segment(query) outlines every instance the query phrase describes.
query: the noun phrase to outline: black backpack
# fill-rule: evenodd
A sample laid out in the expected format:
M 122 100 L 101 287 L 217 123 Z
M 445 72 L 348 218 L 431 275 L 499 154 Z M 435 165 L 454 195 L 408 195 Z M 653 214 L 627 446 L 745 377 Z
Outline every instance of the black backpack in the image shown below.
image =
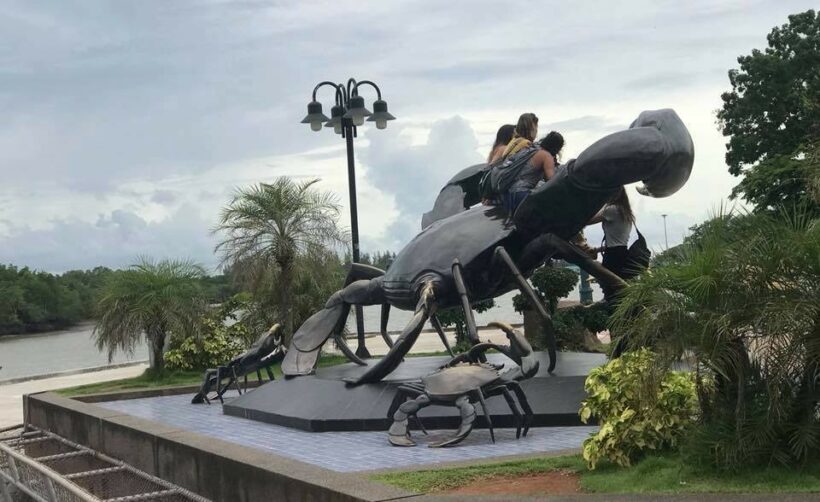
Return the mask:
M 523 168 L 526 167 L 529 161 L 539 149 L 537 146 L 532 146 L 515 153 L 503 161 L 491 165 L 483 175 L 479 183 L 479 190 L 482 199 L 493 200 L 497 199 L 506 193 L 518 177 Z
M 648 247 L 645 238 L 635 226 L 638 237 L 636 241 L 628 247 L 628 259 L 623 271 L 622 277 L 626 280 L 634 278 L 649 267 L 651 252 Z

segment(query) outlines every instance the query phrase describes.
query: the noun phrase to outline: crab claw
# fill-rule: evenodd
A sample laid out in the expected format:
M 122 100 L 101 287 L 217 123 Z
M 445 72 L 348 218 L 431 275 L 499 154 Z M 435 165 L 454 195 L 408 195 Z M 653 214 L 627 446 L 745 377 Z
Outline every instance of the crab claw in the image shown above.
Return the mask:
M 436 443 L 432 443 L 428 446 L 431 448 L 435 448 L 452 446 L 461 442 L 469 435 L 473 428 L 473 423 L 467 424 L 462 424 L 459 428 L 455 435 L 443 441 Z
M 459 408 L 461 416 L 461 423 L 455 435 L 440 442 L 430 444 L 429 447 L 434 448 L 451 446 L 459 443 L 465 439 L 471 432 L 476 418 L 476 411 L 474 406 L 469 400 L 467 396 L 461 396 L 455 401 L 455 405 Z

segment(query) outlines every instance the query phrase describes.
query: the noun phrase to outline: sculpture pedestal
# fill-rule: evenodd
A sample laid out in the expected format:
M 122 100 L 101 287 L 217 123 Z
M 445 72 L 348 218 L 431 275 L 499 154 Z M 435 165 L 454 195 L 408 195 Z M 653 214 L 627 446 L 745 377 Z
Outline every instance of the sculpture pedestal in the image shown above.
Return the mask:
M 392 422 L 386 415 L 399 384 L 431 373 L 451 358 L 445 356 L 431 357 L 409 357 L 382 382 L 347 388 L 341 378 L 358 376 L 367 369 L 351 363 L 319 369 L 316 375 L 273 381 L 228 402 L 222 407 L 225 414 L 313 432 L 387 430 Z M 590 370 L 605 363 L 606 359 L 602 354 L 575 353 L 569 352 L 559 353 L 555 372 L 551 375 L 546 372 L 549 359 L 546 353 L 539 353 L 540 371 L 531 379 L 521 383 L 534 412 L 532 427 L 582 425 L 578 416 L 581 401 L 586 397 L 583 388 L 584 381 Z M 461 422 L 456 407 L 429 406 L 418 413 L 428 429 L 456 429 Z M 505 400 L 500 397 L 493 397 L 487 403 L 495 427 L 515 427 L 514 418 Z M 515 364 L 501 354 L 488 354 L 488 360 L 493 363 Z M 485 427 L 484 419 L 479 417 L 478 426 Z

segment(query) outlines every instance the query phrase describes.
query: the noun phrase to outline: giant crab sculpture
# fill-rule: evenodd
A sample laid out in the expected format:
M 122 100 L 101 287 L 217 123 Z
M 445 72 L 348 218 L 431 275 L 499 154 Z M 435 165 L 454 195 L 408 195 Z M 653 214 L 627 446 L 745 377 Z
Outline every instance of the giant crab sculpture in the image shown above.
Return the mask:
M 282 343 L 282 329 L 278 323 L 260 336 L 248 350 L 237 356 L 227 363 L 216 368 L 208 369 L 205 373 L 200 389 L 191 400 L 192 404 L 210 403 L 212 398 L 208 395 L 213 391 L 217 392 L 215 396 L 223 403 L 223 396 L 233 384 L 241 395 L 242 391 L 239 385 L 239 378 L 244 377 L 245 389 L 247 391 L 247 375 L 255 372 L 261 385 L 262 377 L 261 370 L 265 370 L 270 381 L 274 381 L 274 374 L 271 368 L 283 359 L 287 350 Z M 222 382 L 227 378 L 227 383 Z
M 387 415 L 394 420 L 388 432 L 389 442 L 395 446 L 416 446 L 409 433 L 409 418 L 414 417 L 426 434 L 423 424 L 417 415 L 419 410 L 432 404 L 451 405 L 459 408 L 461 419 L 460 426 L 454 435 L 439 442 L 430 444 L 430 448 L 455 445 L 467 437 L 472 430 L 476 417 L 475 403 L 479 403 L 490 430 L 491 440 L 495 442 L 492 422 L 485 401 L 487 397 L 503 395 L 516 420 L 516 438 L 527 434 L 533 413 L 525 394 L 519 384 L 521 380 L 532 378 L 539 370 L 539 362 L 534 356 L 532 348 L 524 335 L 505 323 L 489 323 L 505 332 L 510 343 L 509 347 L 490 343 L 481 343 L 473 346 L 470 350 L 455 357 L 436 372 L 421 378 L 421 382 L 412 382 L 401 385 Z M 480 361 L 482 354 L 491 349 L 497 350 L 516 363 L 515 367 L 502 372 L 500 368 Z M 516 403 L 513 394 L 518 398 L 518 403 L 524 411 L 523 416 Z M 413 399 L 405 401 L 409 396 Z
M 451 180 L 439 195 L 432 211 L 424 215 L 424 228 L 397 256 L 387 272 L 371 267 L 354 264 L 342 289 L 331 296 L 324 308 L 306 320 L 295 333 L 282 364 L 284 374 L 291 377 L 313 373 L 323 344 L 332 336 L 343 353 L 357 364 L 368 365 L 352 352 L 341 335 L 351 305 L 383 305 L 382 333 L 391 349 L 386 355 L 368 367 L 359 377 L 348 380 L 349 386 L 379 381 L 394 370 L 411 348 L 428 318 L 438 331 L 436 310 L 461 305 L 465 313 L 468 336 L 473 345 L 480 343 L 471 309 L 472 302 L 497 297 L 517 287 L 533 303 L 543 320 L 550 358 L 549 372 L 557 362 L 551 318 L 525 279 L 540 265 L 553 257 L 560 257 L 587 271 L 610 290 L 616 291 L 624 286 L 624 282 L 569 242 L 625 184 L 641 181 L 640 194 L 656 197 L 669 196 L 681 188 L 690 176 L 694 157 L 693 143 L 685 126 L 673 109 L 642 112 L 629 129 L 611 134 L 594 143 L 575 159 L 569 161 L 547 182 L 533 190 L 511 216 L 495 206 L 471 206 L 478 201 L 477 184 L 486 165 L 468 167 Z M 390 306 L 415 312 L 412 319 L 394 342 L 386 333 L 386 321 Z

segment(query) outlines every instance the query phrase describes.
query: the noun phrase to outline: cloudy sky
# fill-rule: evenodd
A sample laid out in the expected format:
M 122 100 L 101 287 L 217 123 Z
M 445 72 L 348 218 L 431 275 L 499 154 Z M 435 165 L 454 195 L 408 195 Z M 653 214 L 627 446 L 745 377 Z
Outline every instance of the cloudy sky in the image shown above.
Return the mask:
M 430 208 L 439 188 L 453 173 L 485 157 L 497 127 L 530 110 L 540 117 L 541 135 L 555 128 L 566 136 L 565 160 L 574 156 L 599 137 L 627 126 L 644 109 L 674 107 L 691 130 L 696 149 L 695 167 L 688 185 L 667 200 L 632 196 L 641 229 L 656 249 L 664 247 L 662 214 L 668 214 L 669 245 L 679 242 L 689 226 L 703 220 L 723 202 L 735 183 L 723 161 L 724 139 L 716 129 L 714 116 L 737 56 L 766 46 L 766 34 L 790 14 L 813 7 L 812 1 L 483 2 L 475 1 L 236 1 L 3 1 L 0 12 L 0 261 L 57 272 L 75 268 L 128 266 L 137 255 L 190 258 L 215 266 L 213 226 L 218 212 L 235 188 L 285 175 L 321 179 L 321 188 L 338 193 L 344 225 L 349 225 L 344 142 L 328 130 L 316 134 L 300 123 L 313 86 L 320 80 L 372 79 L 379 83 L 396 119 L 383 132 L 367 126 L 356 142 L 362 250 L 398 249 L 417 232 L 422 213 Z M 601 239 L 598 229 L 588 232 L 591 242 Z M 319 95 L 329 109 L 331 93 Z M 368 104 L 375 98 L 365 89 Z

